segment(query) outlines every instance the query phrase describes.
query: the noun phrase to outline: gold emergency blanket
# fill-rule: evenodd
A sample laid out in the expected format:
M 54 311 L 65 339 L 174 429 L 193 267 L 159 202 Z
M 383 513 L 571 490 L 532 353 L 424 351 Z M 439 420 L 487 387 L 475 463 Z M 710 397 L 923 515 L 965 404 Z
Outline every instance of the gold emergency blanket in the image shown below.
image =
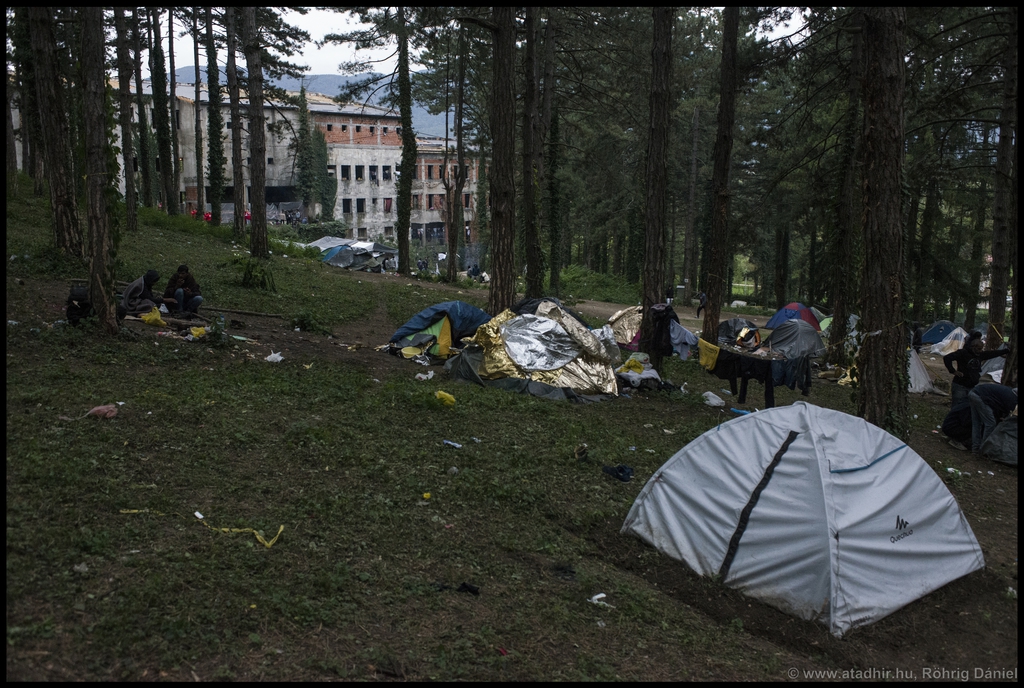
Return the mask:
M 642 321 L 642 306 L 637 306 L 619 310 L 610 317 L 608 322 L 614 333 L 616 341 L 621 344 L 630 344 L 640 329 Z

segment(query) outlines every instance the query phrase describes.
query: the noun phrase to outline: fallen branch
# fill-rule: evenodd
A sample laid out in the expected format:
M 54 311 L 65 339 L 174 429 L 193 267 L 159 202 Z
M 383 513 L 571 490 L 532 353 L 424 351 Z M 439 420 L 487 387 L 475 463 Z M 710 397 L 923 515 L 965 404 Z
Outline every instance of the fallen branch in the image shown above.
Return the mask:
M 202 307 L 208 312 L 218 312 L 231 313 L 259 317 L 267 317 L 285 319 L 286 316 L 279 314 L 265 313 L 223 308 L 221 308 L 210 306 L 204 303 Z

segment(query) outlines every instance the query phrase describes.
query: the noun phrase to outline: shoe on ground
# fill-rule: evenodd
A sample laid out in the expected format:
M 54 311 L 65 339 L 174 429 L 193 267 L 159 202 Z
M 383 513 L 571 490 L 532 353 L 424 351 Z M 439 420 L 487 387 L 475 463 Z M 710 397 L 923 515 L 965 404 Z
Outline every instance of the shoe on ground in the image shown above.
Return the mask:
M 968 451 L 968 447 L 960 442 L 950 439 L 948 444 L 954 448 L 961 451 Z

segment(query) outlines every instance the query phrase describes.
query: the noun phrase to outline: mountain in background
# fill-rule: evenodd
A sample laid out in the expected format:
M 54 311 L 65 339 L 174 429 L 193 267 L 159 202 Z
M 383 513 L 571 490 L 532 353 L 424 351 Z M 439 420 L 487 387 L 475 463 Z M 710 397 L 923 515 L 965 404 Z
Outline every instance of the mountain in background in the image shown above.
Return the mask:
M 306 75 L 301 79 L 287 77 L 271 80 L 275 86 L 291 91 L 298 91 L 304 82 L 307 92 L 313 92 L 333 97 L 339 94 L 343 88 L 350 83 L 371 75 L 349 76 L 337 74 Z M 443 137 L 445 132 L 445 119 L 443 114 L 432 115 L 425 108 L 414 103 L 412 109 L 413 129 L 417 134 Z M 194 66 L 175 69 L 175 78 L 178 83 L 194 83 L 195 77 Z M 223 87 L 227 80 L 226 71 L 221 69 L 220 83 Z M 205 84 L 206 76 L 206 67 L 200 67 L 201 78 Z M 369 100 L 369 104 L 377 104 L 380 98 L 373 95 Z

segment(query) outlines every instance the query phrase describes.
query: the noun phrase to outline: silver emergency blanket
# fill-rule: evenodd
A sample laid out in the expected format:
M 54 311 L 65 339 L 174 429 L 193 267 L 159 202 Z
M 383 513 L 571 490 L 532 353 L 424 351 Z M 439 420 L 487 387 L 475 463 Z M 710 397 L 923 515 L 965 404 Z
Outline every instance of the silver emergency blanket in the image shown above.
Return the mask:
M 525 371 L 547 371 L 562 368 L 580 355 L 581 350 L 574 340 L 559 323 L 547 317 L 525 314 L 512 319 L 501 326 L 501 335 L 506 351 L 515 364 Z

